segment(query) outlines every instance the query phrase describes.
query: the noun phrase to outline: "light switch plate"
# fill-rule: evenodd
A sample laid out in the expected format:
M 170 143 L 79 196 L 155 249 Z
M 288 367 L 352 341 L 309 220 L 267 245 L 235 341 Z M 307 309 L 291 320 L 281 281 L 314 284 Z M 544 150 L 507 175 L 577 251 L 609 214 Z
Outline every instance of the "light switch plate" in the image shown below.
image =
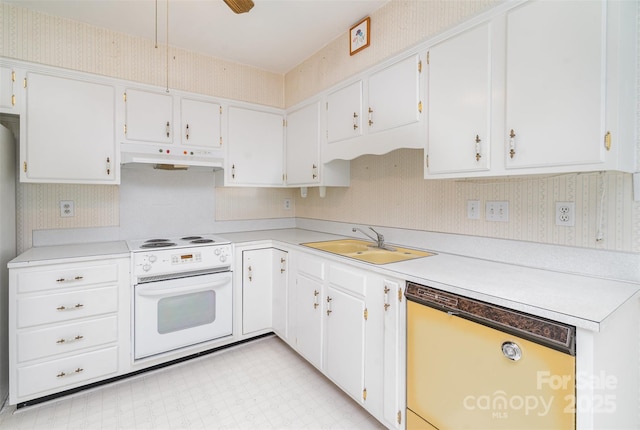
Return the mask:
M 479 200 L 467 200 L 467 218 L 469 219 L 473 219 L 475 220 L 480 219 L 480 211 L 479 207 L 480 203 Z
M 486 201 L 486 221 L 508 222 L 509 218 L 509 201 Z

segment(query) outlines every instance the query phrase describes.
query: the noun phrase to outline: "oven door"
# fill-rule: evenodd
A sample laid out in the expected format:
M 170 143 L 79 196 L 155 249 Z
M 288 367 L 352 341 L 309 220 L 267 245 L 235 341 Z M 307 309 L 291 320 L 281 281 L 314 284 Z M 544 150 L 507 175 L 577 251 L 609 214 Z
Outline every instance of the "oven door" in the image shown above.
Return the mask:
M 217 274 L 205 275 L 134 285 L 134 357 L 137 359 L 215 339 L 232 334 L 232 271 Z

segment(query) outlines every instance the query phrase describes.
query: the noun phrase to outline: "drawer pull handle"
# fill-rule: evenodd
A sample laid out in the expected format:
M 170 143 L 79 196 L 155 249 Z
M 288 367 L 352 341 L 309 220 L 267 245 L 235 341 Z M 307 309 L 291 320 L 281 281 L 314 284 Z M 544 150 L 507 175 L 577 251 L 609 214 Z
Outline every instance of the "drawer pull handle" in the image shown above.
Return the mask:
M 79 281 L 83 280 L 83 276 L 77 276 L 74 278 L 70 279 L 60 278 L 55 281 L 59 283 L 66 282 Z
M 73 310 L 77 310 L 83 308 L 84 306 L 84 305 L 79 303 L 74 306 L 70 308 L 68 308 L 64 306 L 60 306 L 56 308 L 56 310 L 61 311 Z
M 56 341 L 57 344 L 61 344 L 73 342 L 78 341 L 84 338 L 84 336 L 80 335 L 78 335 L 72 338 L 68 339 L 66 339 L 62 338 Z
M 61 378 L 67 376 L 73 376 L 74 374 L 76 375 L 81 373 L 85 370 L 82 368 L 78 368 L 73 371 L 73 372 L 68 374 L 64 372 L 63 371 L 56 375 L 57 378 Z

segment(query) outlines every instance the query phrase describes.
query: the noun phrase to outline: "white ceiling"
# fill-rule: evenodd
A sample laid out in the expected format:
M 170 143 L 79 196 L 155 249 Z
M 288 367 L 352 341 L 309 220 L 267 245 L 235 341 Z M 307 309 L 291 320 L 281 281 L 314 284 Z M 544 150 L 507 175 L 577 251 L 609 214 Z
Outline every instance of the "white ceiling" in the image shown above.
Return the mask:
M 158 42 L 163 44 L 166 38 L 167 1 L 169 20 L 169 45 L 278 73 L 287 72 L 344 32 L 345 36 L 345 50 L 348 50 L 347 30 L 390 0 L 254 0 L 255 6 L 249 13 L 236 15 L 229 9 L 223 0 L 157 0 L 157 21 L 156 16 L 156 0 L 2 0 L 18 6 L 153 40 L 156 40 L 156 21 Z

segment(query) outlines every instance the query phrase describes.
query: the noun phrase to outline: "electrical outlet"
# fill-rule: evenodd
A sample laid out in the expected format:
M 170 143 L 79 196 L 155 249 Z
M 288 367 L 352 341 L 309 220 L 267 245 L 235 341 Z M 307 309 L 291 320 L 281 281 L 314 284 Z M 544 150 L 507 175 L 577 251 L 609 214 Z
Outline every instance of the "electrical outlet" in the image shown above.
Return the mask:
M 74 217 L 75 215 L 75 208 L 74 201 L 69 200 L 67 201 L 61 201 L 59 202 L 60 212 L 60 216 L 63 217 Z
M 509 218 L 509 201 L 487 201 L 486 204 L 486 221 L 508 222 Z
M 284 209 L 286 210 L 290 210 L 291 208 L 291 199 L 284 199 L 283 204 Z
M 555 220 L 557 226 L 575 226 L 575 202 L 556 202 Z
M 477 200 L 467 200 L 467 218 L 470 219 L 480 219 L 479 204 L 481 203 Z

